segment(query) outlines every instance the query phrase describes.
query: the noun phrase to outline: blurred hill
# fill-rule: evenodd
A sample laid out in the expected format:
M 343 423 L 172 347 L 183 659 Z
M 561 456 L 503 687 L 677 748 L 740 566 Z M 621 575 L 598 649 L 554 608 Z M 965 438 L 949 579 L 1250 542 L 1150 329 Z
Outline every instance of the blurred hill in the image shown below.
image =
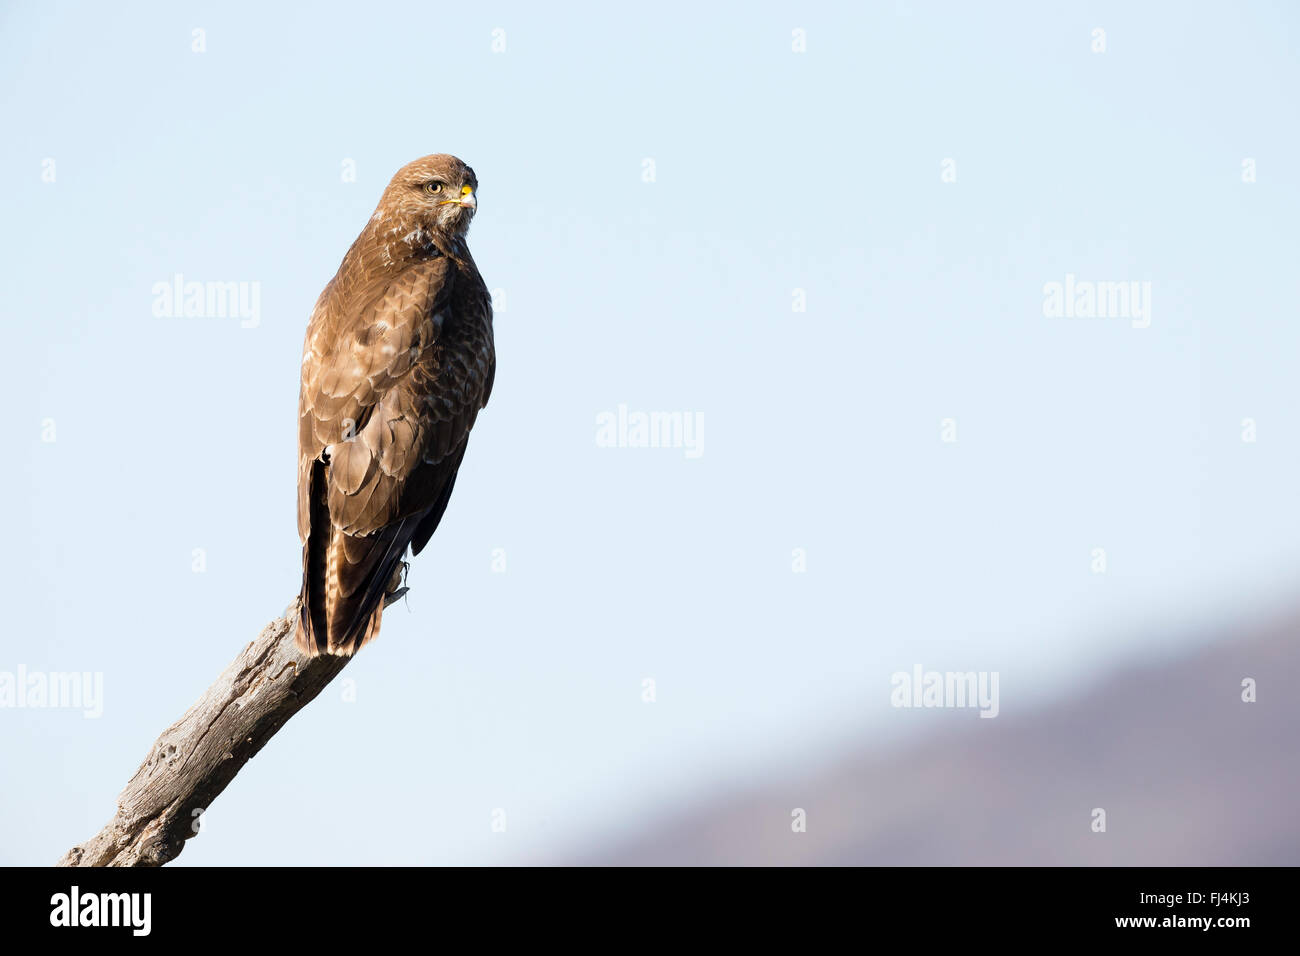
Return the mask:
M 1300 865 L 1300 718 L 1299 613 L 1168 663 L 1147 660 L 1093 684 L 1080 695 L 1027 713 L 1011 714 L 1003 687 L 1003 713 L 993 720 L 945 721 L 942 731 L 887 752 L 864 748 L 813 774 L 772 772 L 768 785 L 717 799 L 653 826 L 633 839 L 585 857 L 582 863 L 627 865 Z M 1248 676 L 1257 681 L 1258 702 L 1243 703 L 1241 681 Z M 791 832 L 791 811 L 798 806 L 807 812 L 807 832 Z M 1092 808 L 1106 809 L 1106 833 L 1091 832 Z

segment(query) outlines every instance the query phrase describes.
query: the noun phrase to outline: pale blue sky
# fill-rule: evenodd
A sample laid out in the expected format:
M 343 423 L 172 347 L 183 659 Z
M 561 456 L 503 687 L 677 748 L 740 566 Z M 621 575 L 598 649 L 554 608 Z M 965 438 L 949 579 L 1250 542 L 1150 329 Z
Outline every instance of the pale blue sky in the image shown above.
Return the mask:
M 269 4 L 10 4 L 0 14 L 0 257 L 9 366 L 4 385 L 15 452 L 0 481 L 12 511 L 0 560 L 6 614 L 0 669 L 104 672 L 104 717 L 54 710 L 0 710 L 0 862 L 46 864 L 99 828 L 151 742 L 296 593 L 295 414 L 301 339 L 312 304 L 399 165 L 431 151 L 455 152 L 482 181 L 471 245 L 489 286 L 502 289 L 496 391 L 478 423 L 445 522 L 412 569 L 410 605 L 389 610 L 380 639 L 348 667 L 355 703 L 336 684 L 284 729 L 222 796 L 177 863 L 472 863 L 551 858 L 644 828 L 717 787 L 760 778 L 780 761 L 826 759 L 840 741 L 923 730 L 935 715 L 889 709 L 889 674 L 913 667 L 1000 671 L 1002 720 L 1134 653 L 1156 653 L 1208 621 L 1267 608 L 1291 595 L 1300 565 L 1297 223 L 1300 159 L 1296 7 L 1283 3 L 898 4 L 603 5 L 315 4 L 293 13 Z M 1043 284 L 1065 277 L 1152 283 L 1152 324 L 1044 317 Z M 705 453 L 596 447 L 595 416 L 618 406 L 702 414 Z M 151 288 L 179 272 L 191 280 L 260 282 L 261 322 L 154 317 Z M 1090 572 L 1092 548 L 1106 548 L 1108 573 Z M 642 678 L 657 680 L 658 703 L 641 703 Z M 807 549 L 807 573 L 791 573 L 792 549 Z M 958 441 L 940 441 L 942 419 L 957 419 Z M 791 52 L 792 29 L 806 29 L 807 53 Z M 1242 183 L 1242 159 L 1255 159 L 1258 182 Z M 489 829 L 496 807 L 507 810 L 507 833 Z M 1258 441 L 1242 442 L 1242 419 L 1258 422 Z M 955 159 L 957 182 L 940 182 L 943 159 Z M 792 312 L 792 289 L 806 289 L 807 312 Z M 207 572 L 192 573 L 192 549 L 206 550 Z M 191 52 L 193 28 L 206 30 L 206 53 Z

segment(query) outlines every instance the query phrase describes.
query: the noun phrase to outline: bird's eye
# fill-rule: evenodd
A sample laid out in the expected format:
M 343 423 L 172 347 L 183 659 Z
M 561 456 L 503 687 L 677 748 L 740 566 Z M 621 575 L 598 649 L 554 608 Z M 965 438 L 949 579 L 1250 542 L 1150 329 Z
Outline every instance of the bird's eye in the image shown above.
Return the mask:
M 425 183 L 425 191 L 431 194 L 437 194 L 443 189 L 443 183 L 435 181 L 433 182 Z

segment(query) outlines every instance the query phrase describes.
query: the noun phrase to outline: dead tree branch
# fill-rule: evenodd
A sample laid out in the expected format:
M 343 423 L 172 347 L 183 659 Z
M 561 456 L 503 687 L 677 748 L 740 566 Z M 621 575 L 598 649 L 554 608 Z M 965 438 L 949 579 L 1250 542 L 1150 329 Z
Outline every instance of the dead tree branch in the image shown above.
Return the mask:
M 97 835 L 66 852 L 58 866 L 160 866 L 177 857 L 186 841 L 197 833 L 196 820 L 247 763 L 292 716 L 312 700 L 346 665 L 351 658 L 324 656 L 310 659 L 297 650 L 292 634 L 299 604 L 296 599 L 285 615 L 267 625 L 180 720 L 163 732 L 118 799 L 116 815 Z

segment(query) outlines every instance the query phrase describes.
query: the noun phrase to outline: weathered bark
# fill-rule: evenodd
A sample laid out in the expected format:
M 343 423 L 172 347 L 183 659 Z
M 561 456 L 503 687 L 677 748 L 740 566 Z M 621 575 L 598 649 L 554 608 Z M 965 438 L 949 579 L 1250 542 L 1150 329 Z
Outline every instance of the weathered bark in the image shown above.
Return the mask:
M 164 731 L 119 797 L 116 815 L 98 834 L 67 852 L 57 866 L 160 866 L 177 857 L 186 841 L 197 833 L 195 822 L 244 766 L 294 714 L 312 700 L 349 663 L 350 657 L 306 657 L 295 647 L 293 631 L 299 605 L 296 599 L 284 616 L 269 623 L 179 721 Z

